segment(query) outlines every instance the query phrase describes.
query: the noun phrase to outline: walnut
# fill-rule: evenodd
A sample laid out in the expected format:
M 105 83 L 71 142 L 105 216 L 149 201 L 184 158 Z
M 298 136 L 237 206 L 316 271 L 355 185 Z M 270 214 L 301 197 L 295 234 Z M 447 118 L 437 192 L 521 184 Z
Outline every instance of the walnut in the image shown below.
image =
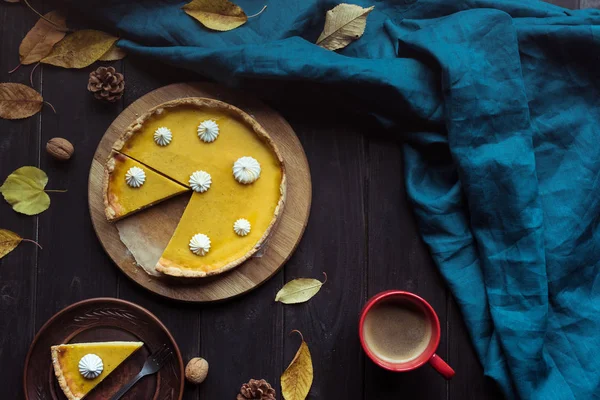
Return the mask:
M 207 361 L 200 357 L 196 357 L 191 359 L 188 363 L 185 369 L 185 375 L 188 381 L 194 384 L 199 384 L 203 382 L 206 378 L 208 373 L 209 365 Z
M 52 138 L 47 142 L 46 149 L 49 154 L 53 157 L 58 160 L 64 161 L 69 160 L 72 156 L 74 152 L 74 147 L 68 140 L 61 138 Z

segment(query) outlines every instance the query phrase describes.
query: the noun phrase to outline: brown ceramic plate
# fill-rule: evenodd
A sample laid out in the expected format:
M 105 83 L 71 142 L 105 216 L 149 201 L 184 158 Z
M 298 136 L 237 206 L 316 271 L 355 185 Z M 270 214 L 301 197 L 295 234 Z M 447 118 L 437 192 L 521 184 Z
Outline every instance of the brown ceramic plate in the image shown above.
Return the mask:
M 143 378 L 122 398 L 132 400 L 179 400 L 183 397 L 184 379 L 183 363 L 179 349 L 172 336 L 167 329 L 155 316 L 145 309 L 130 302 L 111 298 L 96 298 L 82 301 L 74 304 L 57 313 L 43 326 L 34 339 L 25 362 L 24 381 L 25 398 L 29 400 L 64 400 L 65 398 L 55 378 L 50 355 L 50 346 L 65 343 L 105 341 L 142 341 L 145 345 L 122 364 L 87 396 L 86 400 L 108 399 L 141 370 L 144 363 L 149 354 L 165 344 L 172 349 L 174 356 L 157 374 Z

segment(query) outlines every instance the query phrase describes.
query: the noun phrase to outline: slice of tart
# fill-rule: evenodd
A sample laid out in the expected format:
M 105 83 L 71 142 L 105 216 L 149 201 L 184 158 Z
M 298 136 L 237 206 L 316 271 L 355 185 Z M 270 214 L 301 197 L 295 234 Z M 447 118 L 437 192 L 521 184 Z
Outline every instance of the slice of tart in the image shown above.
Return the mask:
M 78 400 L 82 399 L 129 357 L 136 351 L 143 346 L 143 342 L 119 342 L 81 343 L 56 345 L 51 347 L 52 362 L 57 380 L 67 399 L 72 400 Z
M 219 274 L 238 265 L 256 253 L 265 242 L 282 212 L 286 194 L 286 180 L 284 162 L 272 139 L 259 123 L 242 111 L 230 105 L 216 100 L 200 98 L 185 98 L 162 104 L 150 110 L 129 127 L 120 140 L 115 143 L 114 149 L 182 184 L 190 187 L 194 192 L 175 232 L 156 266 L 156 270 L 164 274 L 178 277 L 195 278 Z M 241 223 L 241 228 L 233 226 Z
M 188 188 L 158 173 L 136 161 L 122 154 L 113 151 L 110 156 L 105 167 L 104 189 L 104 201 L 106 218 L 110 221 L 114 221 L 153 205 L 189 190 Z

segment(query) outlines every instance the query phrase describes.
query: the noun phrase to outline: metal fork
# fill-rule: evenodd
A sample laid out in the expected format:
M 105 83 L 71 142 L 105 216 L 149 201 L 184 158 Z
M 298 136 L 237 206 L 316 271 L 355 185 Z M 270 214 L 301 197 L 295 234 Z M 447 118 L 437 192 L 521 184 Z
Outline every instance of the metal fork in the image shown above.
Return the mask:
M 138 382 L 143 377 L 157 373 L 173 354 L 165 343 L 161 348 L 151 354 L 147 359 L 141 371 L 128 383 L 119 390 L 110 400 L 118 400 Z

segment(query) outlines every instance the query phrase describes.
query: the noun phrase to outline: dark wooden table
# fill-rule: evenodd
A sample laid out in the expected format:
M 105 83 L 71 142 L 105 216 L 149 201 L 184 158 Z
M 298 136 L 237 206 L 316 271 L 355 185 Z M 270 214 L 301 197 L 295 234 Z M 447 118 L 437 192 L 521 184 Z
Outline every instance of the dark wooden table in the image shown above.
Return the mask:
M 51 208 L 35 218 L 14 213 L 8 204 L 0 200 L 0 226 L 40 242 L 43 251 L 25 242 L 0 262 L 0 383 L 2 399 L 22 399 L 23 362 L 33 336 L 54 313 L 79 300 L 95 297 L 117 297 L 138 303 L 156 314 L 173 333 L 186 360 L 199 355 L 210 361 L 209 379 L 201 387 L 186 386 L 185 399 L 234 399 L 241 384 L 252 378 L 264 378 L 279 389 L 279 377 L 293 357 L 300 340 L 287 334 L 294 329 L 302 331 L 311 349 L 315 373 L 310 399 L 470 399 L 501 398 L 497 387 L 483 375 L 459 311 L 418 234 L 403 188 L 401 143 L 373 130 L 372 121 L 332 105 L 340 98 L 324 97 L 317 86 L 259 82 L 246 88 L 281 113 L 294 128 L 304 146 L 312 170 L 313 204 L 308 227 L 300 246 L 284 268 L 263 286 L 240 298 L 216 305 L 193 305 L 167 301 L 140 288 L 121 273 L 104 252 L 92 228 L 88 210 L 87 187 L 90 162 L 99 140 L 111 122 L 124 108 L 145 93 L 169 83 L 200 80 L 195 74 L 131 57 L 112 64 L 125 75 L 126 89 L 123 101 L 108 106 L 97 101 L 85 90 L 91 68 L 69 70 L 40 66 L 34 76 L 34 86 L 58 110 L 56 115 L 48 107 L 32 118 L 16 121 L 0 120 L 0 180 L 19 167 L 32 164 L 48 172 L 51 189 L 69 189 L 67 194 L 52 194 Z M 367 298 L 382 290 L 394 288 L 414 291 L 429 301 L 440 315 L 443 335 L 438 353 L 454 367 L 457 376 L 448 383 L 428 366 L 406 374 L 390 374 L 374 366 L 361 352 L 357 332 L 358 314 Z M 23 6 L 0 2 L 0 81 L 28 83 L 30 67 L 23 67 L 11 75 L 6 73 L 16 65 L 19 43 L 38 18 Z M 272 300 L 282 284 L 296 277 L 321 277 L 324 270 L 330 279 L 314 299 L 303 305 L 284 306 Z M 65 137 L 76 146 L 75 158 L 67 163 L 56 162 L 45 153 L 45 144 L 52 137 Z M 597 6 L 598 0 L 555 0 L 557 4 L 573 8 Z M 50 11 L 52 7 L 39 1 L 31 2 L 41 10 Z

